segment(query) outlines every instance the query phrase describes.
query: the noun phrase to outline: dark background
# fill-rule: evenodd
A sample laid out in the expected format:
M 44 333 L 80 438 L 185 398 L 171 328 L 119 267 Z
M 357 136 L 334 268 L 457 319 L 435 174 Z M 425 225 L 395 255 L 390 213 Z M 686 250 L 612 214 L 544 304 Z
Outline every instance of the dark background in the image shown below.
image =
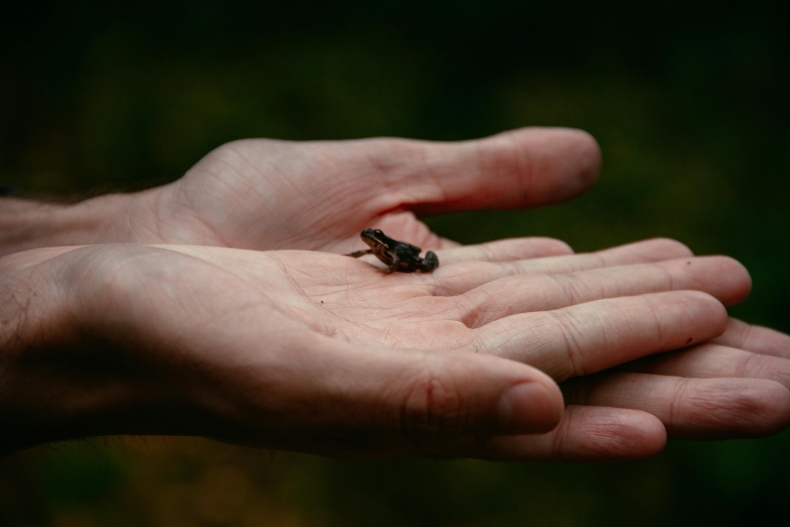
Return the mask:
M 739 4 L 671 0 L 658 3 L 559 1 L 423 1 L 158 2 L 139 0 L 112 9 L 97 2 L 47 2 L 3 7 L 0 30 L 0 180 L 20 187 L 32 196 L 62 197 L 141 188 L 175 179 L 212 148 L 236 138 L 336 139 L 386 135 L 445 140 L 473 138 L 525 125 L 570 125 L 590 131 L 601 143 L 605 164 L 594 190 L 569 204 L 538 211 L 463 213 L 429 220 L 440 233 L 468 243 L 521 234 L 558 236 L 582 252 L 656 235 L 678 238 L 699 253 L 727 253 L 743 261 L 755 282 L 753 297 L 731 312 L 745 320 L 790 331 L 790 105 L 790 3 L 757 1 Z M 732 525 L 786 524 L 790 509 L 790 435 L 784 433 L 765 440 L 700 443 L 673 440 L 658 458 L 641 462 L 594 466 L 405 460 L 353 463 L 236 448 L 196 439 L 111 439 L 40 448 L 0 461 L 0 525 L 165 526 L 281 525 L 285 526 Z

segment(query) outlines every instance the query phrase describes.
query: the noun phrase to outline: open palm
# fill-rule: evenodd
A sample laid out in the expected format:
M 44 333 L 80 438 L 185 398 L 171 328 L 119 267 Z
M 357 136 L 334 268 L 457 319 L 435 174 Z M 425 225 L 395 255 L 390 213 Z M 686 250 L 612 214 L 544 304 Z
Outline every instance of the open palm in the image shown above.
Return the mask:
M 666 430 L 688 436 L 723 437 L 763 435 L 784 427 L 790 417 L 790 393 L 781 383 L 790 379 L 790 360 L 770 350 L 749 350 L 753 343 L 725 334 L 727 341 L 695 347 L 639 366 L 638 371 L 600 371 L 637 358 L 707 340 L 724 332 L 728 322 L 722 303 L 738 302 L 749 290 L 749 277 L 738 263 L 723 257 L 693 258 L 682 245 L 661 239 L 594 253 L 521 260 L 518 252 L 530 250 L 531 240 L 508 240 L 438 251 L 442 264 L 433 274 L 385 274 L 375 263 L 309 250 L 260 252 L 207 247 L 112 245 L 38 250 L 6 256 L 0 263 L 3 281 L 26 306 L 22 329 L 35 337 L 34 359 L 8 362 L 5 407 L 27 409 L 7 418 L 21 445 L 93 434 L 195 434 L 234 442 L 332 455 L 412 455 L 478 457 L 492 459 L 610 460 L 654 455 L 663 447 Z M 566 384 L 571 403 L 562 418 L 562 399 L 552 379 Z M 786 348 L 785 336 L 774 335 L 778 350 Z M 9 349 L 9 357 L 24 357 L 21 350 Z
M 790 410 L 790 393 L 774 379 L 786 382 L 790 364 L 785 358 L 755 356 L 752 361 L 762 366 L 751 370 L 736 367 L 751 353 L 730 348 L 722 360 L 714 355 L 682 369 L 681 378 L 668 371 L 666 361 L 681 362 L 683 354 L 641 368 L 641 372 L 605 374 L 591 382 L 585 376 L 650 354 L 691 346 L 684 354 L 689 358 L 705 352 L 692 346 L 724 332 L 728 317 L 717 299 L 727 304 L 738 302 L 750 291 L 749 276 L 737 262 L 725 257 L 693 258 L 682 245 L 666 240 L 653 240 L 597 253 L 523 260 L 515 255 L 531 251 L 531 240 L 507 240 L 488 244 L 439 251 L 442 266 L 431 274 L 383 274 L 381 264 L 314 252 L 284 251 L 260 253 L 199 247 L 170 247 L 231 271 L 271 298 L 308 332 L 349 344 L 401 350 L 420 350 L 444 357 L 471 352 L 505 358 L 539 368 L 559 382 L 578 376 L 583 383 L 569 385 L 573 402 L 560 428 L 547 435 L 517 436 L 484 435 L 488 440 L 433 437 L 455 428 L 436 408 L 416 421 L 430 429 L 431 440 L 422 439 L 418 447 L 400 437 L 375 446 L 372 451 L 441 455 L 470 455 L 501 459 L 606 459 L 649 455 L 663 444 L 663 427 L 656 427 L 653 414 L 673 433 L 687 437 L 729 437 L 763 435 L 785 426 Z M 707 373 L 710 361 L 716 362 L 720 372 L 729 369 L 727 376 Z M 411 380 L 401 374 L 399 384 L 413 390 Z M 400 391 L 385 381 L 380 389 Z M 414 423 L 400 428 L 413 432 Z

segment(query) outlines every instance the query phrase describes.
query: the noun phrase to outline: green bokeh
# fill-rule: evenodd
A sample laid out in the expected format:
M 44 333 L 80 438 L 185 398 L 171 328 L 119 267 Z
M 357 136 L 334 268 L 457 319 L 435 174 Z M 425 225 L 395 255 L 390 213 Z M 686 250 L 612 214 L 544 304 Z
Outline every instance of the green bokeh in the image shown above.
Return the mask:
M 176 179 L 213 147 L 237 138 L 334 139 L 390 135 L 442 140 L 467 139 L 521 126 L 571 126 L 586 129 L 598 139 L 605 159 L 598 184 L 586 195 L 567 204 L 535 211 L 487 211 L 455 214 L 428 219 L 437 232 L 467 243 L 509 236 L 540 235 L 559 237 L 581 252 L 659 235 L 680 239 L 698 253 L 732 254 L 748 267 L 755 282 L 752 297 L 731 312 L 749 321 L 790 331 L 790 31 L 790 9 L 785 2 L 717 3 L 694 1 L 645 6 L 616 2 L 408 2 L 139 2 L 115 9 L 90 1 L 11 7 L 0 20 L 0 181 L 17 185 L 33 196 L 75 196 L 117 189 L 136 189 Z M 0 462 L 0 523 L 11 525 L 326 525 L 330 526 L 689 525 L 781 525 L 790 512 L 790 437 L 785 433 L 764 440 L 703 443 L 671 441 L 663 455 L 643 462 L 596 466 L 402 460 L 350 463 L 292 454 L 260 452 L 195 440 L 85 442 L 24 453 Z

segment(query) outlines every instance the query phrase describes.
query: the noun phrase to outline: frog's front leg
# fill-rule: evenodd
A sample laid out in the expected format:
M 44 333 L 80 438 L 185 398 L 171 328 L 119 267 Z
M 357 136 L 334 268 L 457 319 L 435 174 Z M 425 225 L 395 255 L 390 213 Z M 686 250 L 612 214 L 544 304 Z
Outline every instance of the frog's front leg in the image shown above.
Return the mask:
M 387 270 L 385 270 L 385 274 L 389 274 L 397 270 L 400 264 L 400 258 L 395 253 L 389 252 L 388 254 L 391 256 L 392 260 Z
M 346 254 L 346 256 L 349 256 L 354 258 L 358 258 L 367 254 L 372 254 L 373 251 L 369 249 L 365 250 L 360 250 L 350 253 Z

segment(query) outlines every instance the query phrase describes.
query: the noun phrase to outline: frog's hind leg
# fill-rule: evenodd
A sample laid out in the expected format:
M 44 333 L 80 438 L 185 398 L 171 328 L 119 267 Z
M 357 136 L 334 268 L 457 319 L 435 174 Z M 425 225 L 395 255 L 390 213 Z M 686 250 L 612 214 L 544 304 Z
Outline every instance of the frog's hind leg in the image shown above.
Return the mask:
M 420 270 L 424 272 L 431 272 L 439 266 L 439 261 L 437 255 L 432 251 L 428 251 L 422 261 L 420 266 Z
M 346 256 L 349 256 L 354 258 L 358 258 L 367 254 L 372 254 L 372 250 L 368 249 L 369 250 L 361 250 L 346 254 Z

